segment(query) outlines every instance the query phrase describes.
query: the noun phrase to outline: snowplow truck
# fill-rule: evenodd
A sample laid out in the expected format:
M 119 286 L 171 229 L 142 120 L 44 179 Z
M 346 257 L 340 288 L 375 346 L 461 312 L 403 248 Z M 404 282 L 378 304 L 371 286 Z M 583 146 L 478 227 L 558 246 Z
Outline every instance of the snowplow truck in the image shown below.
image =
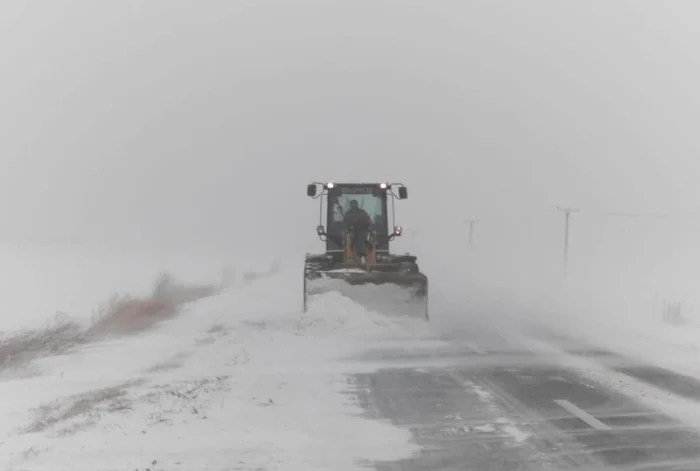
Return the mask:
M 317 236 L 325 243 L 325 252 L 318 254 L 305 254 L 303 307 L 305 313 L 314 296 L 332 291 L 336 291 L 369 309 L 384 314 L 417 317 L 428 320 L 428 277 L 419 270 L 416 256 L 409 254 L 397 255 L 390 252 L 390 242 L 403 234 L 402 226 L 395 225 L 394 210 L 394 199 L 405 200 L 409 196 L 406 186 L 399 183 L 357 183 L 315 182 L 307 185 L 307 196 L 319 200 L 319 223 L 316 229 Z M 389 219 L 390 212 L 392 227 Z

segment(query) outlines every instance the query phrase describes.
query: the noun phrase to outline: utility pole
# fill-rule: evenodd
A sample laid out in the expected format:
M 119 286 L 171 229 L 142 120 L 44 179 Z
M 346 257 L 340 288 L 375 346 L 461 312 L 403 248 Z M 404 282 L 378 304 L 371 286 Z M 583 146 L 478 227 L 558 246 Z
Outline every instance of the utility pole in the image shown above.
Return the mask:
M 565 230 L 564 249 L 563 276 L 566 277 L 568 272 L 568 262 L 569 240 L 569 226 L 570 214 L 580 210 L 573 208 L 566 208 L 558 207 L 558 210 L 565 213 Z
M 472 219 L 463 221 L 469 224 L 469 234 L 468 243 L 470 248 L 472 247 L 473 243 L 473 237 L 475 224 L 479 221 Z

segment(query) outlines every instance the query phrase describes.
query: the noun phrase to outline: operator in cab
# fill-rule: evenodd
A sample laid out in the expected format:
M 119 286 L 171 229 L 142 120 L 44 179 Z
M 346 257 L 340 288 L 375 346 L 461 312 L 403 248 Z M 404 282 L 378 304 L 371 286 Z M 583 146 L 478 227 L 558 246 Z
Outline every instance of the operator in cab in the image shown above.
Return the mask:
M 357 200 L 350 200 L 350 208 L 344 216 L 343 223 L 346 229 L 346 230 L 352 228 L 353 241 L 358 255 L 363 263 L 365 261 L 366 251 L 366 242 L 368 232 L 372 224 L 372 220 L 368 213 L 359 207 Z
M 357 200 L 350 200 L 350 208 L 344 216 L 344 225 L 348 228 L 352 226 L 359 230 L 367 229 L 372 225 L 372 220 L 368 213 L 359 207 Z

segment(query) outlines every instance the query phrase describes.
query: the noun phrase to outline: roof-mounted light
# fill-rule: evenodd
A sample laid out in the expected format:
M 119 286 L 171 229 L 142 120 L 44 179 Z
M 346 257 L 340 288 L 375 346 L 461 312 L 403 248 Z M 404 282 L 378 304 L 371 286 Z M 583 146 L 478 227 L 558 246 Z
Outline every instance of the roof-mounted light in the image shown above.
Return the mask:
M 387 189 L 390 185 L 387 183 L 381 183 L 380 186 L 381 189 Z
M 333 186 L 335 186 L 333 182 L 330 182 L 326 183 L 326 188 L 331 189 L 335 187 Z

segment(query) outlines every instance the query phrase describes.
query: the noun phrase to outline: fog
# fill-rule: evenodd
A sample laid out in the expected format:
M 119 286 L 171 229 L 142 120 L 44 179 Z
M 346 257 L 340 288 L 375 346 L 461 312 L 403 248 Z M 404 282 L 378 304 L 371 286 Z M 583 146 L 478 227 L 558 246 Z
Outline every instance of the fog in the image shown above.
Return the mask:
M 648 288 L 644 294 L 674 286 L 688 290 L 697 278 L 699 216 L 697 204 L 698 144 L 695 128 L 700 116 L 697 6 L 696 2 L 424 1 L 133 1 L 107 2 L 41 0 L 4 2 L 0 7 L 2 123 L 0 189 L 4 240 L 90 244 L 116 250 L 170 248 L 176 251 L 233 251 L 291 257 L 323 248 L 314 235 L 318 204 L 305 196 L 305 185 L 313 180 L 400 181 L 409 187 L 409 200 L 398 203 L 397 218 L 407 230 L 395 249 L 415 252 L 443 295 L 470 296 L 464 280 L 490 287 L 518 304 L 516 293 L 546 293 L 561 281 L 564 221 L 559 205 L 580 209 L 571 218 L 569 282 L 602 296 Z M 478 219 L 473 247 L 468 251 L 466 219 Z

